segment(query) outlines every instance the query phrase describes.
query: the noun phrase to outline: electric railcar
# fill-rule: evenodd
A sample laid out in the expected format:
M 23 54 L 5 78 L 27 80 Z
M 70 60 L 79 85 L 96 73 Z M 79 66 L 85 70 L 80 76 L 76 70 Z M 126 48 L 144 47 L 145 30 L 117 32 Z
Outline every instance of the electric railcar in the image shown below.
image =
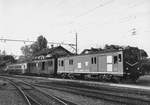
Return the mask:
M 28 67 L 28 63 L 20 63 L 18 64 L 11 64 L 6 67 L 6 71 L 11 74 L 12 73 L 19 74 L 23 74 L 27 73 Z
M 28 68 L 28 75 L 29 73 L 32 74 L 44 75 L 51 76 L 55 76 L 57 72 L 57 59 L 55 58 L 49 58 L 51 59 L 40 60 L 36 60 L 29 63 L 27 64 L 29 65 Z

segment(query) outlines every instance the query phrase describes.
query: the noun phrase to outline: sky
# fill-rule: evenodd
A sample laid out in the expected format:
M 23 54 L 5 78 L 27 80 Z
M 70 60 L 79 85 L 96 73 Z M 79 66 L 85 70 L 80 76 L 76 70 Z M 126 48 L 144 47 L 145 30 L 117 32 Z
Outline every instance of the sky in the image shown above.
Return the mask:
M 150 55 L 150 11 L 150 0 L 0 0 L 0 38 L 24 40 L 36 40 L 39 35 L 43 35 L 49 42 L 72 43 L 75 43 L 75 32 L 78 36 L 78 53 L 85 49 L 93 47 L 95 48 L 104 47 L 105 44 L 113 44 L 126 46 L 128 45 L 132 46 L 136 46 L 144 50 Z M 30 43 L 16 42 L 4 41 L 0 41 L 0 47 L 1 51 L 5 50 L 7 54 L 21 55 L 21 51 L 20 49 L 22 46 L 32 44 Z M 68 50 L 73 51 L 71 47 L 65 46 Z

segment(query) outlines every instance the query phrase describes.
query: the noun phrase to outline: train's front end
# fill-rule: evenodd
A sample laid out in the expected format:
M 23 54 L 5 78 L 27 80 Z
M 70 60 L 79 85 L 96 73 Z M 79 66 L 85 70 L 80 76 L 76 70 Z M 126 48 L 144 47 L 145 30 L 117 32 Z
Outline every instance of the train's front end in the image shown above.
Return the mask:
M 124 72 L 124 77 L 125 79 L 129 79 L 134 81 L 138 79 L 142 74 L 140 67 L 141 65 L 141 59 L 140 61 L 141 57 L 140 50 L 138 48 L 134 47 L 129 47 L 125 49 L 124 50 L 123 56 L 124 60 L 124 64 L 123 62 L 124 68 L 123 66 Z

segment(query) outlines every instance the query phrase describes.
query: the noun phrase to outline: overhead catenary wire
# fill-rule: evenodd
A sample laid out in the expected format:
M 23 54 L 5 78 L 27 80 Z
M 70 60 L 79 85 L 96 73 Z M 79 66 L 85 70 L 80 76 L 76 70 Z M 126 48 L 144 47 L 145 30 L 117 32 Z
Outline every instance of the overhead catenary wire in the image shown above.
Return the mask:
M 61 42 L 63 43 L 55 42 L 46 42 L 49 44 L 54 45 L 58 45 L 56 46 L 61 45 L 68 46 L 72 48 L 75 52 L 76 53 L 78 52 L 76 51 L 77 45 L 72 43 L 65 43 Z M 25 42 L 32 43 L 37 42 L 35 41 L 28 40 L 24 40 L 10 39 L 4 38 L 0 38 L 0 41 L 5 41 L 3 42 L 9 41 L 20 42 L 27 43 Z M 4 48 L 4 50 L 5 50 L 5 49 Z
M 99 8 L 103 7 L 113 2 L 114 2 L 114 0 L 111 0 L 107 1 L 107 2 L 103 4 L 99 4 L 99 5 L 91 9 L 87 10 L 87 11 L 76 16 L 73 18 L 77 18 L 87 15 L 92 12 Z
M 93 12 L 98 9 L 107 5 L 114 2 L 116 0 L 110 0 L 104 3 L 105 4 L 100 4 L 97 6 L 91 9 L 87 10 L 87 11 L 76 16 L 74 16 L 74 21 L 73 19 L 72 22 L 73 24 L 73 20 L 74 22 L 76 18 L 81 18 L 79 17 L 85 16 Z M 134 14 L 132 14 L 134 15 L 130 14 L 127 16 L 122 17 L 118 19 L 115 19 L 120 21 L 118 22 L 122 22 L 120 23 L 125 22 L 123 21 L 125 18 L 125 21 L 128 21 L 131 19 L 135 18 Z M 127 8 L 134 8 L 138 6 L 144 4 L 142 3 L 146 3 L 144 1 L 140 1 L 139 3 L 138 1 L 136 2 L 129 4 L 134 6 L 130 7 L 132 6 L 127 6 Z M 109 22 L 106 22 L 103 24 L 107 23 Z M 111 20 L 111 22 L 112 22 L 112 21 Z
M 103 3 L 101 1 L 98 5 L 93 8 L 89 9 L 86 11 L 76 16 L 73 16 L 71 20 L 71 21 L 68 22 L 63 25 L 69 25 L 67 24 L 71 25 L 69 24 L 74 24 L 77 18 L 83 17 L 90 14 L 96 10 L 100 8 L 108 5 L 109 4 L 114 2 L 115 1 L 117 0 L 108 0 Z M 118 23 L 123 23 L 129 21 L 135 17 L 131 14 L 127 15 L 129 16 L 125 16 L 115 20 L 116 21 L 120 22 Z M 145 2 L 143 1 L 138 1 L 140 2 L 136 1 L 135 2 L 131 2 L 130 5 L 127 6 L 127 8 L 133 8 L 134 6 L 134 8 L 138 6 L 143 4 Z M 104 23 L 100 23 L 98 24 L 104 25 L 108 24 L 114 21 L 109 20 L 111 21 L 105 21 Z M 64 0 L 62 0 L 61 2 L 60 0 L 60 5 L 64 3 Z M 102 1 L 104 0 L 99 0 Z M 87 25 L 89 25 L 88 23 Z
M 0 40 L 5 42 L 8 41 L 23 42 L 26 43 L 27 42 L 31 42 L 29 43 L 33 42 L 37 42 L 35 41 L 23 40 L 12 39 L 0 38 Z M 48 44 L 53 44 L 64 45 L 77 46 L 75 44 L 69 43 L 64 43 L 52 42 L 48 42 Z

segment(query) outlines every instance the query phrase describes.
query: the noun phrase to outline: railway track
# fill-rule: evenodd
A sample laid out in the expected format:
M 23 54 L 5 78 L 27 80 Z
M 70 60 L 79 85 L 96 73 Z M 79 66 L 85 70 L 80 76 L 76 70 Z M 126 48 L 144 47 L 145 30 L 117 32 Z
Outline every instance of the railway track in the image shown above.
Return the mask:
M 7 80 L 9 83 L 15 87 L 22 97 L 27 105 L 31 105 L 30 101 L 29 100 L 21 88 L 19 87 L 13 82 L 11 80 Z
M 120 92 L 111 91 L 110 89 L 110 91 L 103 89 L 100 90 L 100 89 L 97 90 L 96 88 L 95 90 L 88 88 L 76 87 L 60 85 L 56 84 L 47 85 L 35 84 L 35 86 L 43 87 L 45 88 L 58 90 L 72 93 L 86 96 L 100 99 L 104 99 L 105 100 L 114 102 L 119 103 L 122 105 L 149 105 L 150 103 L 150 96 L 148 99 L 147 97 L 143 98 L 143 96 L 137 96 L 134 94 L 127 94 L 129 93 L 125 94 L 123 91 L 122 93 Z
M 121 105 L 125 104 L 126 105 L 149 105 L 150 103 L 150 94 L 148 93 L 140 93 L 140 96 L 139 93 L 134 90 L 133 92 L 126 90 L 120 89 L 116 90 L 118 89 L 113 89 L 109 88 L 111 89 L 105 87 L 101 88 L 97 89 L 99 88 L 93 88 L 85 86 L 82 85 L 82 86 L 78 84 L 79 85 L 70 84 L 72 85 L 61 83 L 63 84 L 57 83 L 59 84 L 55 83 L 51 82 L 52 83 L 48 83 L 32 84 L 32 85 L 43 88 L 51 89 L 56 90 L 63 91 L 76 94 L 85 96 L 90 97 L 101 99 L 103 99 L 107 101 L 111 101 L 113 102 L 120 103 Z
M 76 104 L 69 101 L 65 100 L 53 95 L 50 95 L 46 93 L 43 91 L 42 90 L 42 89 L 36 87 L 30 84 L 23 81 L 19 81 L 15 79 L 12 80 L 12 77 L 11 79 L 6 77 L 0 77 L 5 79 L 7 80 L 17 88 L 24 98 L 27 103 L 27 105 L 76 105 Z

